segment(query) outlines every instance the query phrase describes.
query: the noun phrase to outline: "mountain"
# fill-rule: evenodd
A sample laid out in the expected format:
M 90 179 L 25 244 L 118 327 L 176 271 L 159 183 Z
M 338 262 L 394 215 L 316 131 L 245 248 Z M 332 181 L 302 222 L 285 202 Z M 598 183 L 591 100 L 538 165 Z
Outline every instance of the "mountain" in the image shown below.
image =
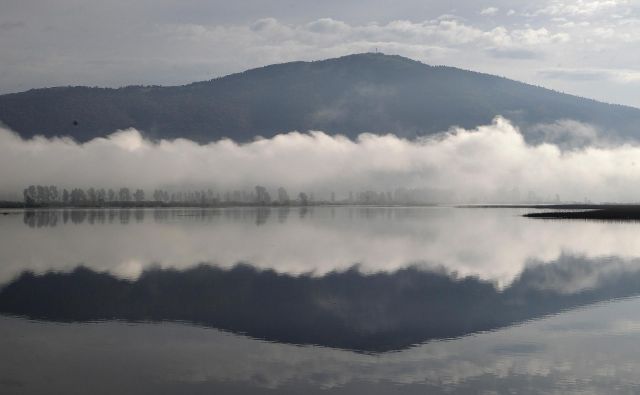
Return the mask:
M 37 135 L 54 136 L 69 135 L 82 142 L 123 128 L 134 127 L 153 138 L 187 138 L 202 142 L 228 137 L 238 141 L 247 141 L 258 135 L 269 137 L 280 132 L 318 130 L 355 137 L 361 132 L 388 133 L 410 138 L 445 130 L 454 125 L 469 128 L 488 123 L 497 115 L 505 116 L 524 128 L 536 124 L 568 119 L 589 123 L 605 130 L 612 136 L 635 139 L 640 136 L 640 109 L 602 103 L 510 80 L 505 78 L 443 66 L 431 66 L 399 56 L 367 53 L 314 62 L 294 62 L 267 66 L 207 81 L 180 86 L 132 86 L 120 88 L 62 87 L 29 90 L 21 93 L 0 95 L 0 121 L 24 137 Z

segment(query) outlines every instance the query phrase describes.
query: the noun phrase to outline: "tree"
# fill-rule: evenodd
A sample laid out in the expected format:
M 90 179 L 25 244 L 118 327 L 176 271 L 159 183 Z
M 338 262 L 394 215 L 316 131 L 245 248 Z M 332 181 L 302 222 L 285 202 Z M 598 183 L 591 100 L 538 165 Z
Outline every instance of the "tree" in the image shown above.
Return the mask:
M 58 190 L 56 186 L 51 185 L 50 187 L 49 185 L 49 191 L 48 196 L 49 194 L 49 200 L 52 202 L 58 202 L 60 197 L 59 194 Z
M 279 187 L 278 190 L 278 200 L 280 204 L 289 204 L 289 196 L 285 188 L 283 187 Z
M 158 189 L 155 189 L 153 193 L 153 200 L 157 202 L 162 202 L 164 199 L 164 195 L 162 190 Z
M 39 203 L 47 203 L 49 199 L 48 198 L 49 192 L 48 187 L 43 186 L 39 184 L 36 188 L 37 193 L 36 194 L 36 202 Z
M 23 195 L 25 203 L 27 206 L 31 206 L 35 205 L 36 201 L 36 188 L 32 185 L 23 190 Z
M 302 205 L 307 205 L 309 200 L 307 194 L 303 192 L 300 192 L 299 195 L 299 200 Z
M 116 200 L 116 194 L 114 190 L 110 188 L 107 193 L 107 197 L 108 201 L 112 202 Z
M 74 188 L 71 192 L 71 199 L 70 199 L 72 204 L 85 204 L 87 200 L 87 198 L 86 194 L 84 190 L 79 188 Z
M 87 190 L 87 201 L 88 199 L 89 203 L 94 204 L 97 202 L 97 197 L 96 190 L 92 187 Z
M 127 202 L 131 200 L 131 194 L 129 188 L 123 187 L 124 188 L 120 188 L 118 195 L 119 200 L 125 202 Z
M 134 194 L 133 196 L 135 201 L 137 202 L 141 202 L 144 201 L 145 197 L 145 194 L 143 190 L 141 189 L 137 189 Z
M 96 191 L 96 193 L 97 203 L 101 204 L 101 205 L 105 203 L 106 199 L 106 192 L 104 188 L 101 188 Z
M 62 196 L 62 200 L 63 204 L 67 205 L 68 204 L 70 200 L 70 196 L 69 191 L 65 188 L 63 191 Z
M 259 186 L 255 186 L 256 196 L 256 202 L 260 204 L 268 204 L 271 202 L 271 198 L 268 192 L 265 187 L 261 186 L 257 185 Z

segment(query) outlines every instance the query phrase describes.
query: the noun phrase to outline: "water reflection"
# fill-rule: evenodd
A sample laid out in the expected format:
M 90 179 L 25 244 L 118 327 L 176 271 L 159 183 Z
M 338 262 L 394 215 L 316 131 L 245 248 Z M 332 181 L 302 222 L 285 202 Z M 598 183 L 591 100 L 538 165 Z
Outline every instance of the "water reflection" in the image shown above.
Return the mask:
M 72 270 L 79 262 L 97 271 L 107 271 L 120 277 L 136 279 L 148 265 L 155 264 L 165 268 L 187 269 L 197 262 L 208 262 L 229 268 L 239 262 L 250 262 L 257 267 L 292 274 L 312 273 L 319 275 L 347 269 L 356 263 L 364 273 L 390 272 L 411 266 L 432 270 L 441 266 L 462 276 L 476 276 L 504 287 L 509 285 L 531 261 L 552 262 L 567 254 L 595 259 L 610 256 L 631 259 L 640 257 L 640 245 L 637 241 L 637 224 L 625 223 L 544 222 L 521 217 L 523 210 L 491 209 L 348 207 L 193 209 L 133 209 L 24 211 L 16 215 L 0 216 L 0 284 L 11 280 L 25 269 L 40 273 L 50 270 Z
M 54 227 L 60 224 L 62 225 L 71 224 L 78 225 L 86 223 L 90 225 L 103 224 L 112 224 L 116 222 L 123 224 L 128 224 L 132 219 L 138 223 L 143 222 L 145 218 L 145 210 L 141 209 L 96 209 L 92 210 L 74 209 L 67 209 L 63 210 L 25 210 L 23 214 L 23 223 L 31 228 Z M 162 220 L 163 212 L 159 210 L 153 214 L 157 220 Z M 171 212 L 166 211 L 167 215 Z
M 634 394 L 640 386 L 640 321 L 636 318 L 640 300 L 634 299 L 574 311 L 502 330 L 446 341 L 436 341 L 399 352 L 372 355 L 328 348 L 306 347 L 260 341 L 219 331 L 177 324 L 129 324 L 112 321 L 74 325 L 30 321 L 0 316 L 0 392 L 30 394 L 55 393 L 86 393 L 89 387 L 92 394 L 132 393 L 157 394 L 181 393 L 296 394 L 390 394 L 452 394 L 518 393 L 537 394 Z
M 637 318 L 640 300 L 634 299 L 574 311 L 502 330 L 446 341 L 436 341 L 399 352 L 372 355 L 335 349 L 296 346 L 279 343 L 269 343 L 218 331 L 177 324 L 128 324 L 116 322 L 89 323 L 82 325 L 64 325 L 30 321 L 0 316 L 0 393 L 86 393 L 89 387 L 92 394 L 135 393 L 155 394 L 182 393 L 295 394 L 361 394 L 365 393 L 444 394 L 526 393 L 531 394 L 635 394 L 640 386 L 640 322 Z
M 218 221 L 222 218 L 234 220 L 243 220 L 250 219 L 258 226 L 271 221 L 286 223 L 291 213 L 295 212 L 299 218 L 313 217 L 314 211 L 319 211 L 329 218 L 335 218 L 337 214 L 352 220 L 355 218 L 363 220 L 411 220 L 418 212 L 427 210 L 432 214 L 438 213 L 439 208 L 429 207 L 421 208 L 350 206 L 324 206 L 316 207 L 310 206 L 296 207 L 285 206 L 279 207 L 197 208 L 159 208 L 155 209 L 135 208 L 108 208 L 86 209 L 79 208 L 51 209 L 30 209 L 21 211 L 23 223 L 31 228 L 53 227 L 70 224 L 76 225 L 87 224 L 92 225 L 120 223 L 128 223 L 132 216 L 136 222 L 142 222 L 147 218 L 159 223 L 188 217 L 192 221 L 210 223 Z M 448 211 L 452 208 L 441 208 Z
M 563 255 L 557 262 L 531 264 L 505 289 L 499 290 L 494 284 L 475 277 L 460 278 L 444 271 L 427 271 L 412 267 L 389 273 L 363 274 L 355 268 L 318 277 L 310 275 L 293 276 L 243 265 L 228 269 L 203 264 L 186 270 L 153 268 L 144 271 L 137 280 L 127 280 L 81 267 L 69 272 L 51 272 L 38 275 L 27 271 L 0 291 L 0 312 L 32 318 L 67 322 L 121 319 L 136 321 L 182 321 L 213 327 L 278 342 L 318 345 L 371 352 L 397 350 L 430 340 L 455 337 L 494 329 L 597 302 L 640 294 L 640 262 L 614 258 L 595 260 Z
M 212 209 L 203 208 L 199 209 L 188 208 L 180 209 L 150 209 L 139 208 L 135 209 L 127 208 L 81 209 L 24 210 L 22 213 L 23 223 L 31 228 L 54 227 L 69 224 L 78 225 L 85 224 L 94 225 L 118 223 L 127 225 L 133 217 L 134 222 L 142 223 L 148 215 L 154 222 L 161 223 L 187 217 L 198 222 L 213 222 L 223 216 L 227 219 L 239 220 L 249 218 L 255 220 L 255 225 L 259 226 L 268 222 L 272 214 L 277 216 L 278 223 L 286 223 L 292 209 L 291 207 L 254 207 L 248 208 Z M 299 218 L 304 218 L 313 212 L 313 207 L 296 207 Z M 373 218 L 370 209 L 362 208 L 361 214 L 363 218 Z M 335 216 L 335 208 L 330 208 L 331 217 Z
M 627 299 L 640 293 L 640 245 L 637 241 L 638 224 L 626 223 L 535 221 L 521 217 L 522 210 L 484 210 L 441 208 L 284 207 L 227 209 L 57 210 L 30 211 L 0 216 L 0 393 L 323 393 L 638 393 L 640 372 L 640 299 Z

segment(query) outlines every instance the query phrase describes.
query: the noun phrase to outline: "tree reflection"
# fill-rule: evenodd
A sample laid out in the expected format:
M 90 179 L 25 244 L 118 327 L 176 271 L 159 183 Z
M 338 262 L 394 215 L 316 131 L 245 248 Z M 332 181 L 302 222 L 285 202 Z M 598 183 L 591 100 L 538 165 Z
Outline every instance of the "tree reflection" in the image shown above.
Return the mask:
M 291 208 L 287 206 L 275 208 L 266 207 L 246 208 L 202 209 L 159 209 L 147 210 L 139 208 L 82 209 L 34 210 L 24 210 L 23 215 L 23 223 L 31 228 L 52 227 L 57 226 L 59 220 L 64 224 L 86 224 L 90 225 L 112 223 L 117 219 L 120 224 L 130 224 L 133 217 L 134 223 L 142 223 L 148 215 L 154 222 L 165 223 L 179 218 L 188 216 L 190 220 L 202 222 L 212 222 L 224 215 L 226 219 L 236 221 L 251 220 L 258 226 L 266 224 L 270 219 L 273 210 L 279 223 L 284 223 L 288 220 Z M 311 210 L 307 207 L 295 208 L 299 213 L 300 218 L 305 218 Z
M 237 222 L 248 220 L 259 226 L 274 220 L 284 224 L 290 217 L 292 210 L 297 211 L 298 219 L 313 218 L 314 207 L 308 206 L 296 207 L 282 206 L 280 207 L 234 207 L 213 209 L 207 208 L 157 208 L 153 209 L 135 208 L 99 208 L 95 209 L 81 208 L 47 209 L 28 209 L 23 212 L 23 223 L 31 228 L 54 227 L 60 224 L 87 224 L 92 225 L 118 222 L 122 224 L 129 224 L 132 220 L 136 223 L 144 222 L 147 216 L 152 220 L 159 223 L 171 221 L 181 217 L 189 217 L 190 220 L 204 222 L 212 222 L 223 216 L 225 219 Z M 396 210 L 392 208 L 378 207 L 348 207 L 339 215 L 344 215 L 348 218 L 357 218 L 367 220 L 384 219 L 388 220 L 395 217 L 399 219 L 412 218 L 413 212 L 409 210 Z M 336 218 L 336 207 L 329 207 L 329 214 L 331 218 Z

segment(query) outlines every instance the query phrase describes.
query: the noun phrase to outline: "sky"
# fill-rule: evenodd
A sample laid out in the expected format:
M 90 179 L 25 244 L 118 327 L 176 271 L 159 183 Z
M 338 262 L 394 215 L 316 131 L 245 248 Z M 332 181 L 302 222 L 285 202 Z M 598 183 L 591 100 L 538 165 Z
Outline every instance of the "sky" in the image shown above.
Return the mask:
M 498 75 L 598 100 L 640 107 L 640 0 L 545 0 L 541 1 L 467 0 L 453 1 L 415 0 L 397 1 L 367 0 L 340 1 L 274 0 L 137 0 L 88 1 L 84 0 L 0 0 L 0 93 L 17 92 L 34 88 L 67 85 L 82 85 L 115 87 L 133 84 L 173 85 L 208 79 L 269 64 L 298 60 L 315 60 L 362 52 L 377 51 L 406 56 L 429 64 L 454 66 Z

